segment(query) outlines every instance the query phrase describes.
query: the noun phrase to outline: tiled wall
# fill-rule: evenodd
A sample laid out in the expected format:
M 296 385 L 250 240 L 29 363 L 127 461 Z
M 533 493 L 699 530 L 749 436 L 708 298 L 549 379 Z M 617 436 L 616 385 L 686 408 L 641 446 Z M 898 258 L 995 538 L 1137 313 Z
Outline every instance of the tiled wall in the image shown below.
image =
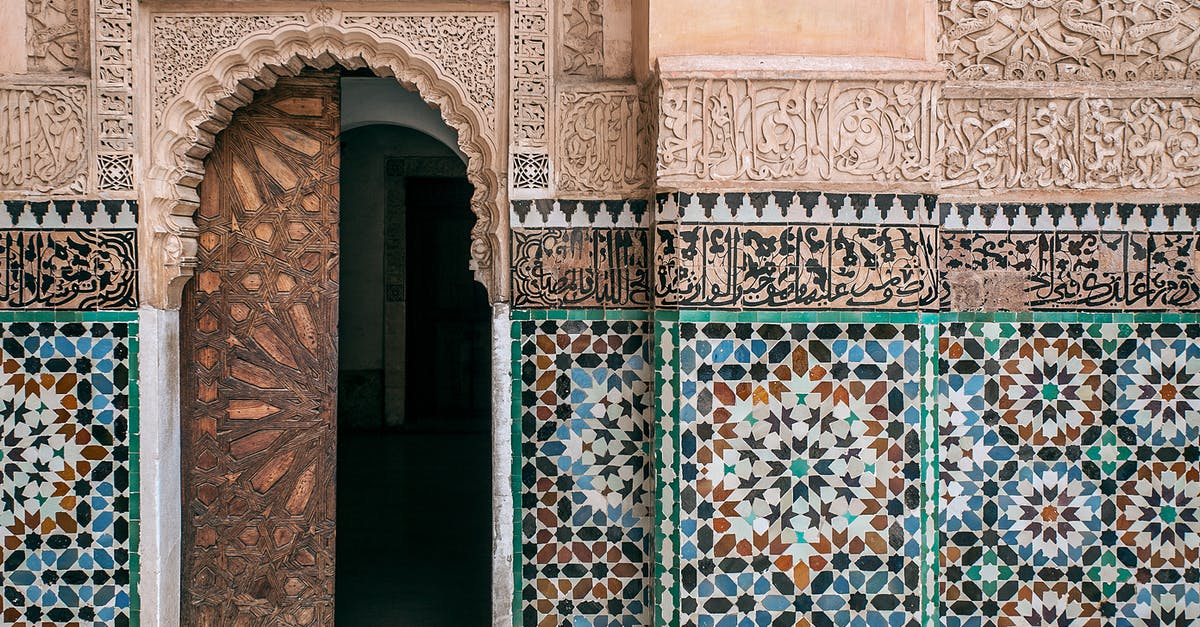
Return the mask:
M 649 306 L 651 278 L 648 271 L 649 203 L 643 199 L 617 200 L 514 200 L 510 204 L 512 272 L 511 279 L 513 307 L 548 309 L 570 307 L 638 308 Z
M 945 203 L 920 195 L 757 192 L 659 195 L 651 227 L 622 213 L 626 225 L 601 229 L 575 225 L 556 203 L 533 208 L 543 217 L 514 250 L 514 260 L 563 279 L 527 301 L 548 306 L 636 305 L 647 310 L 518 311 L 514 316 L 515 402 L 518 490 L 518 624 L 799 625 L 907 625 L 988 626 L 1032 624 L 1159 625 L 1200 623 L 1200 314 L 1196 314 L 1199 210 L 1173 205 Z M 550 493 L 614 471 L 586 456 L 592 446 L 608 447 L 616 427 L 576 429 L 597 378 L 566 373 L 627 365 L 631 353 L 613 354 L 612 316 L 637 319 L 638 388 L 608 387 L 613 398 L 635 396 L 646 453 L 625 462 L 624 478 L 648 474 L 641 487 L 622 483 L 623 519 L 606 518 L 610 538 L 650 533 L 649 555 L 608 591 L 649 606 L 598 604 L 594 553 L 581 552 L 597 534 L 569 503 L 586 502 L 585 495 Z M 647 274 L 651 305 L 595 295 L 599 265 L 551 263 L 576 250 L 586 259 L 615 263 L 599 232 L 652 230 Z M 513 294 L 536 293 L 517 271 Z M 632 493 L 652 501 L 650 507 L 628 507 Z
M 633 627 L 650 623 L 651 550 L 649 465 L 650 419 L 653 410 L 649 324 L 644 311 L 541 311 L 513 312 L 514 438 L 515 582 L 515 625 L 617 625 Z
M 939 405 L 941 608 L 947 626 L 1022 624 L 1189 625 L 1200 621 L 1200 341 L 1199 315 L 1067 313 L 1027 315 L 943 315 L 939 328 Z
M 4 593 L 0 605 L 0 623 L 17 626 L 66 625 L 137 625 L 139 607 L 137 591 L 139 492 L 138 459 L 137 316 L 136 312 L 20 312 L 0 312 L 0 515 L 0 578 Z
M 664 430 L 656 441 L 657 501 L 658 621 L 666 625 L 794 625 L 901 625 L 925 623 L 932 608 L 924 602 L 934 578 L 932 441 L 930 437 L 932 326 L 917 313 L 797 313 L 684 311 L 657 313 L 662 364 L 671 363 L 660 380 L 659 418 Z
M 137 246 L 136 241 L 137 205 L 135 201 L 109 200 L 67 200 L 36 202 L 7 200 L 0 215 L 0 309 L 47 309 L 93 311 L 136 308 L 137 304 Z
M 731 312 L 686 310 L 654 313 L 657 362 L 655 455 L 655 617 L 662 625 L 980 625 L 1059 624 L 1171 625 L 1200 622 L 1200 315 L 1147 313 L 977 313 Z

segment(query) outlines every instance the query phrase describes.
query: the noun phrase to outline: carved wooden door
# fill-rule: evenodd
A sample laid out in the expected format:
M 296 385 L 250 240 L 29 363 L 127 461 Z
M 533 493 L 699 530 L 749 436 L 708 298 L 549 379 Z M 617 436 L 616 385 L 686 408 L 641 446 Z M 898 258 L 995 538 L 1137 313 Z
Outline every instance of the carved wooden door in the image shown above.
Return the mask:
M 197 222 L 200 232 L 199 262 L 182 311 L 183 573 L 182 621 L 188 625 L 329 625 L 333 624 L 338 277 L 339 129 L 338 76 L 321 74 L 285 79 L 234 115 L 208 159 Z

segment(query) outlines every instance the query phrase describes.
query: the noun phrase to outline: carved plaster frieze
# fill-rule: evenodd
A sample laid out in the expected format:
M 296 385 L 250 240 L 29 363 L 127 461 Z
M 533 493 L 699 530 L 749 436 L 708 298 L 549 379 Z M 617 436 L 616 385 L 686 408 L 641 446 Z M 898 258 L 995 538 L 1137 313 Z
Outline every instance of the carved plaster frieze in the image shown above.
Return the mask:
M 42 194 L 79 194 L 87 191 L 89 157 L 91 153 L 88 146 L 88 88 L 82 84 L 67 85 L 16 85 L 0 86 L 0 135 L 3 139 L 3 148 L 0 152 L 0 191 L 24 191 Z
M 558 154 L 557 190 L 561 194 L 583 194 L 597 197 L 615 194 L 628 194 L 649 188 L 650 133 L 643 121 L 648 113 L 635 85 L 624 87 L 563 88 L 559 95 Z
M 144 218 L 143 269 L 147 303 L 160 308 L 178 308 L 183 287 L 196 263 L 197 230 L 192 218 L 199 204 L 197 188 L 204 176 L 204 160 L 215 144 L 216 136 L 229 122 L 234 111 L 253 100 L 254 92 L 271 87 L 280 76 L 296 75 L 307 67 L 325 69 L 338 65 L 351 69 L 368 68 L 379 76 L 390 76 L 422 96 L 458 134 L 460 151 L 468 157 L 467 176 L 475 188 L 471 206 L 477 218 L 471 237 L 471 263 L 478 280 L 486 286 L 494 302 L 505 302 L 508 292 L 507 212 L 497 209 L 507 203 L 500 181 L 501 165 L 496 130 L 488 119 L 488 104 L 498 102 L 494 90 L 484 102 L 475 102 L 471 85 L 456 78 L 471 69 L 445 70 L 441 62 L 453 62 L 454 54 L 433 57 L 421 44 L 434 34 L 411 40 L 384 29 L 371 28 L 326 6 L 318 6 L 300 22 L 258 27 L 260 15 L 240 16 L 249 26 L 227 28 L 245 35 L 208 53 L 200 65 L 178 58 L 170 47 L 153 41 L 151 66 L 156 73 L 178 67 L 187 75 L 162 84 L 175 94 L 163 102 L 152 139 Z M 474 34 L 475 41 L 496 41 L 497 19 L 478 20 L 480 13 L 457 16 L 474 22 L 473 28 L 492 32 Z M 485 52 L 494 64 L 499 62 L 497 49 Z
M 1186 190 L 1200 185 L 1200 100 L 1190 97 L 1011 97 L 973 98 L 966 95 L 942 100 L 939 109 L 938 147 L 943 161 L 942 187 L 947 193 L 962 190 Z
M 1200 71 L 1200 1 L 1184 0 L 939 0 L 940 35 L 940 56 L 951 78 L 962 80 L 1091 81 L 1127 81 L 1198 78 Z
M 562 18 L 561 39 L 559 48 L 561 60 L 559 70 L 563 75 L 599 78 L 604 72 L 604 23 L 602 0 L 562 0 L 563 13 Z
M 94 53 L 95 57 L 96 107 L 97 189 L 102 192 L 132 192 L 135 183 L 133 165 L 135 145 L 133 94 L 133 0 L 97 0 L 95 14 Z
M 178 95 L 185 81 L 202 68 L 219 52 L 233 47 L 243 39 L 257 32 L 263 32 L 286 24 L 303 25 L 306 17 L 302 14 L 272 15 L 154 15 L 152 22 L 152 41 L 154 110 L 156 123 L 168 104 Z
M 549 190 L 552 170 L 550 157 L 551 129 L 551 24 L 550 0 L 513 0 L 510 4 L 511 39 L 510 50 L 510 133 L 511 157 L 510 166 L 512 190 Z
M 87 72 L 87 49 L 86 10 L 81 10 L 81 0 L 24 0 L 26 7 L 26 37 L 27 65 L 30 72 L 41 73 L 67 72 L 72 73 Z
M 937 82 L 918 80 L 846 80 L 774 78 L 683 78 L 663 78 L 661 85 L 657 151 L 657 174 L 660 185 L 752 183 L 770 181 L 849 184 L 898 184 L 918 188 L 931 187 L 934 179 L 934 118 Z

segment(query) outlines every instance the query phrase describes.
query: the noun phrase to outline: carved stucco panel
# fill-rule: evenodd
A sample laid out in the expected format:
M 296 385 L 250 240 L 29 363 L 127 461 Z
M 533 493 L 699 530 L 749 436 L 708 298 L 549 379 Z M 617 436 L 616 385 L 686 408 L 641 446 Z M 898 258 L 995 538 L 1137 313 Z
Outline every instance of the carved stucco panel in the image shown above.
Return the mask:
M 457 131 L 460 151 L 468 157 L 467 175 L 475 189 L 471 207 L 478 218 L 471 234 L 471 266 L 496 303 L 507 299 L 507 213 L 497 210 L 508 202 L 501 184 L 503 171 L 496 129 L 487 114 L 489 103 L 498 102 L 494 86 L 483 103 L 474 101 L 471 85 L 454 77 L 468 74 L 469 69 L 446 70 L 441 63 L 454 63 L 453 53 L 431 58 L 418 39 L 413 41 L 348 20 L 338 11 L 322 5 L 303 17 L 303 23 L 284 23 L 262 29 L 255 26 L 261 16 L 243 15 L 243 26 L 228 25 L 228 33 L 245 33 L 237 40 L 206 55 L 202 63 L 180 58 L 159 40 L 152 42 L 152 67 L 156 74 L 173 67 L 190 74 L 161 84 L 175 94 L 162 102 L 152 140 L 144 220 L 146 237 L 141 237 L 145 301 L 156 307 L 178 308 L 180 292 L 194 268 L 197 234 L 192 217 L 198 205 L 197 187 L 204 176 L 204 159 L 235 110 L 253 100 L 255 91 L 270 88 L 278 77 L 297 74 L 306 67 L 325 69 L 339 64 L 349 69 L 370 68 L 376 75 L 393 77 L 435 107 L 449 126 Z M 475 28 L 492 32 L 476 34 L 480 41 L 499 42 L 495 15 L 469 14 L 443 14 L 447 18 L 472 20 Z M 490 50 L 476 49 L 497 67 L 498 51 L 494 45 Z M 220 19 L 238 19 L 236 15 L 222 15 Z
M 96 106 L 97 190 L 108 193 L 131 194 L 135 188 L 134 171 L 135 138 L 133 96 L 133 0 L 96 0 L 94 44 L 96 92 Z
M 387 15 L 362 15 L 350 14 L 343 18 L 344 25 L 361 27 L 382 35 L 398 38 L 429 58 L 441 72 L 463 86 L 470 100 L 482 109 L 490 127 L 495 129 L 498 82 L 498 24 L 495 14 Z
M 905 182 L 929 187 L 934 182 L 934 112 L 938 85 L 933 81 L 881 80 L 728 79 L 694 78 L 690 79 L 664 79 L 661 84 L 657 175 L 660 183 L 707 182 L 753 182 L 762 181 L 864 183 Z
M 551 54 L 552 33 L 551 0 L 513 0 L 510 4 L 510 26 L 511 32 L 510 55 L 510 135 L 511 153 L 509 170 L 511 174 L 510 185 L 513 191 L 530 190 L 534 193 L 549 191 L 551 186 L 552 107 Z
M 560 61 L 559 71 L 565 75 L 598 78 L 604 73 L 604 20 L 602 0 L 560 0 L 563 9 L 561 22 Z
M 177 96 L 184 82 L 209 62 L 216 53 L 234 46 L 249 35 L 287 24 L 304 24 L 306 17 L 302 14 L 257 16 L 237 15 L 154 15 L 152 22 L 152 45 L 155 121 L 159 120 L 168 103 Z
M 0 152 L 0 191 L 30 191 L 42 194 L 78 194 L 87 191 L 89 152 L 87 140 L 88 91 L 85 85 L 37 85 L 33 86 L 0 86 L 0 137 L 4 138 L 3 148 Z
M 624 87 L 563 88 L 559 95 L 558 156 L 557 191 L 564 194 L 612 197 L 614 193 L 627 195 L 645 191 L 649 185 L 649 130 L 644 121 L 649 115 L 635 85 Z
M 1110 98 L 1085 97 L 1023 98 L 956 98 L 943 100 L 940 109 L 939 145 L 944 163 L 942 187 L 947 190 L 962 189 L 1001 190 L 1011 189 L 1142 190 L 1179 190 L 1195 187 L 1200 181 L 1200 100 L 1180 97 Z
M 940 56 L 952 79 L 969 80 L 1085 81 L 1129 81 L 1194 78 L 1200 77 L 1200 1 L 1182 0 L 939 0 Z
M 386 15 L 368 14 L 348 14 L 341 17 L 344 26 L 360 28 L 377 36 L 397 38 L 464 87 L 471 100 L 485 112 L 490 127 L 494 127 L 497 84 L 497 48 L 498 26 L 495 14 Z M 303 13 L 259 16 L 233 15 L 156 15 L 153 21 L 153 42 L 155 65 L 155 105 L 156 119 L 179 91 L 184 81 L 207 64 L 215 53 L 234 46 L 246 37 L 285 25 L 304 24 L 307 18 Z
M 52 73 L 56 72 L 85 73 L 87 68 L 87 10 L 81 8 L 81 0 L 24 0 L 26 7 L 26 45 L 28 70 L 37 73 Z

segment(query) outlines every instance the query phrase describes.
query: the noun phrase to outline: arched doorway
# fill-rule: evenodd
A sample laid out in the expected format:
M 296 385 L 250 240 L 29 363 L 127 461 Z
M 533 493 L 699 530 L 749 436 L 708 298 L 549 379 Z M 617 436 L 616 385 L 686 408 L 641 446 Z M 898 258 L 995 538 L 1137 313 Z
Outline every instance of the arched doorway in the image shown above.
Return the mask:
M 334 621 L 339 350 L 339 302 L 343 300 L 339 228 L 342 219 L 339 114 L 340 78 L 337 72 L 312 72 L 281 80 L 235 114 L 208 157 L 196 223 L 199 231 L 196 278 L 185 292 L 181 322 L 182 365 L 181 406 L 183 504 L 182 617 L 185 625 L 268 624 L 329 625 Z
M 462 160 L 445 144 L 415 129 L 374 123 L 351 129 L 358 88 L 384 79 L 345 78 L 342 149 L 341 307 L 339 345 L 337 624 L 342 625 L 481 625 L 490 623 L 489 567 L 490 561 L 489 372 L 490 312 L 484 287 L 473 280 L 467 264 L 470 230 L 475 220 L 469 209 L 471 190 Z M 390 101 L 387 94 L 374 94 L 373 104 Z

